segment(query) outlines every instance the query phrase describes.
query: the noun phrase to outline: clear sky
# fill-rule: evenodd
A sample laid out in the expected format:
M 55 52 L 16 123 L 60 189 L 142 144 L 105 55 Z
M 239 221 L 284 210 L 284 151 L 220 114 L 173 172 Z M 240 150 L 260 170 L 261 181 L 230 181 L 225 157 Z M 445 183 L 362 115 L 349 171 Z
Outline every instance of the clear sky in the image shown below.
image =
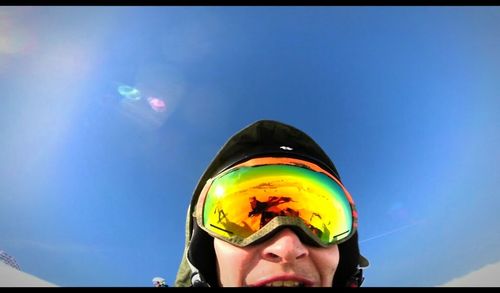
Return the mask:
M 230 135 L 258 119 L 276 119 L 302 129 L 319 142 L 335 163 L 343 181 L 355 200 L 359 211 L 361 250 L 372 264 L 365 272 L 365 286 L 436 286 L 500 261 L 500 196 L 500 7 L 152 7 L 0 7 L 0 249 L 15 257 L 22 270 L 61 286 L 152 286 L 152 277 L 161 276 L 172 286 L 183 249 L 185 214 L 193 189 L 207 165 Z

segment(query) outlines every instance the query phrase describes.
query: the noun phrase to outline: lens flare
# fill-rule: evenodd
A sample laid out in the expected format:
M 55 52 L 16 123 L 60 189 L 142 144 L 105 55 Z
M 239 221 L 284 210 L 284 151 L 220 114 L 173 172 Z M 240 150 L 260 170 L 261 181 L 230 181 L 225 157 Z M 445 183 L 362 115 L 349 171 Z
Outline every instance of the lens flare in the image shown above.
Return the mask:
M 141 98 L 139 90 L 133 87 L 125 85 L 120 85 L 118 88 L 118 90 L 119 94 L 128 99 L 136 101 L 136 100 L 140 100 Z
M 166 110 L 166 106 L 165 102 L 161 99 L 154 97 L 149 97 L 147 100 L 152 109 L 157 112 L 163 112 Z

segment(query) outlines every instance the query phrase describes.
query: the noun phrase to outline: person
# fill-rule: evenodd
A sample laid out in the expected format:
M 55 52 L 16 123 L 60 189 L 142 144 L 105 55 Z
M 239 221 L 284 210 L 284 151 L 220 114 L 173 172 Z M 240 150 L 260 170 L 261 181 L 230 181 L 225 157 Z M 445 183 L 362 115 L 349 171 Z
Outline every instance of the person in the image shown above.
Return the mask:
M 336 167 L 324 151 L 309 135 L 295 127 L 275 120 L 259 120 L 242 129 L 227 140 L 199 180 L 187 210 L 185 250 L 175 280 L 175 287 L 304 286 L 319 287 L 359 287 L 364 280 L 363 271 L 369 264 L 367 259 L 360 254 L 358 239 L 358 214 L 352 197 L 343 185 Z

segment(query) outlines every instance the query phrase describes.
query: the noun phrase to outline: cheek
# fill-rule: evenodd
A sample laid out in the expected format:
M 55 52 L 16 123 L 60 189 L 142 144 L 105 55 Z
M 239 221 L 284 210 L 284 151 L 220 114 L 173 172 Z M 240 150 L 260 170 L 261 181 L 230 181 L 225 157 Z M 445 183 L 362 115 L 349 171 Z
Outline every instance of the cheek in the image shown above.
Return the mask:
M 311 257 L 317 270 L 321 277 L 321 282 L 322 286 L 330 287 L 335 273 L 339 263 L 340 257 L 338 246 L 334 246 L 326 249 L 310 249 Z
M 250 270 L 252 263 L 252 258 L 253 252 L 249 250 L 245 250 L 220 240 L 214 238 L 214 245 L 217 261 L 217 270 L 219 278 L 219 284 L 223 287 L 240 287 L 245 284 L 244 279 Z

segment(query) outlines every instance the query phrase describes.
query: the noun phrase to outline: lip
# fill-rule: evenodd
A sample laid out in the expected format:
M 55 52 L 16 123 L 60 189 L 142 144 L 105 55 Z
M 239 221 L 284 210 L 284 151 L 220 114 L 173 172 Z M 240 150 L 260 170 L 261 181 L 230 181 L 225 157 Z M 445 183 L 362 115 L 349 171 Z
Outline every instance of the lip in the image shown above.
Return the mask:
M 297 275 L 281 275 L 277 276 L 274 276 L 263 279 L 255 283 L 250 285 L 252 287 L 260 287 L 265 285 L 265 284 L 277 281 L 289 281 L 287 280 L 295 281 L 301 283 L 306 287 L 311 287 L 314 283 L 314 282 L 304 277 Z

